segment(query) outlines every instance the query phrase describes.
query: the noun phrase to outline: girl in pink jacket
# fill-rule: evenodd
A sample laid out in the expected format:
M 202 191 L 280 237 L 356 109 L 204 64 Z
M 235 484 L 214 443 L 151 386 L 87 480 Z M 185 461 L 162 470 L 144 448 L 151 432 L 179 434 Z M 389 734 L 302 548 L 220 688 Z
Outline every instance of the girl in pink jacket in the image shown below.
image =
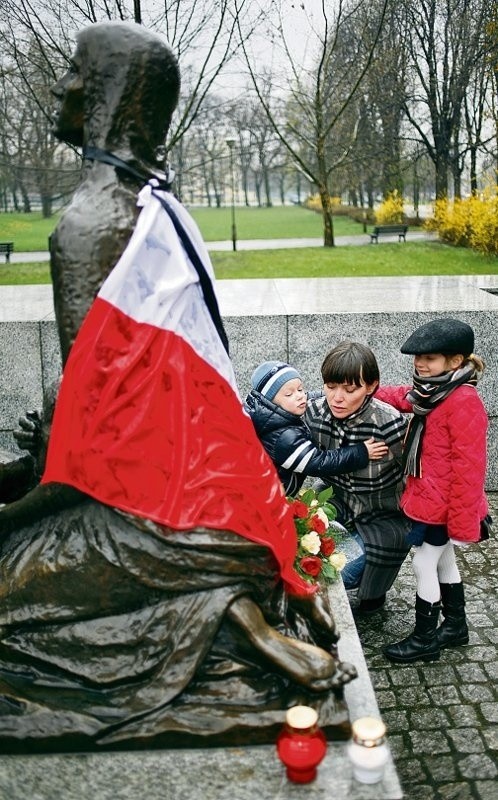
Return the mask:
M 379 389 L 376 396 L 400 410 L 413 413 L 405 439 L 403 460 L 407 482 L 401 500 L 401 508 L 413 524 L 407 540 L 416 547 L 412 563 L 417 583 L 415 631 L 406 638 L 383 649 L 387 659 L 401 663 L 438 660 L 441 648 L 467 644 L 469 640 L 465 611 L 463 586 L 455 557 L 454 546 L 480 541 L 490 521 L 485 493 L 487 414 L 475 386 L 484 368 L 483 360 L 473 354 L 474 332 L 470 326 L 458 320 L 447 318 L 434 320 L 418 328 L 401 347 L 401 353 L 414 354 L 414 371 L 413 386 L 386 387 Z M 444 620 L 437 628 L 441 601 Z

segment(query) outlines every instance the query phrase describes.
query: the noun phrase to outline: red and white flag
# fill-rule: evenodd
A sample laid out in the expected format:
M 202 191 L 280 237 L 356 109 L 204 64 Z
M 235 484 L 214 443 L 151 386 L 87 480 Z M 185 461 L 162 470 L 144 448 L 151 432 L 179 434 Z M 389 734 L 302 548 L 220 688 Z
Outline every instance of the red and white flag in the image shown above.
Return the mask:
M 292 514 L 273 464 L 261 444 L 238 396 L 232 365 L 206 301 L 206 277 L 211 291 L 214 277 L 209 257 L 195 222 L 171 194 L 146 186 L 138 197 L 143 207 L 129 245 L 102 287 L 84 321 L 69 354 L 55 410 L 43 482 L 67 483 L 101 502 L 179 530 L 204 527 L 231 531 L 271 548 L 279 564 L 282 577 L 291 591 L 304 594 L 314 590 L 293 569 L 297 543 Z M 174 227 L 175 216 L 186 232 L 205 271 L 203 285 Z

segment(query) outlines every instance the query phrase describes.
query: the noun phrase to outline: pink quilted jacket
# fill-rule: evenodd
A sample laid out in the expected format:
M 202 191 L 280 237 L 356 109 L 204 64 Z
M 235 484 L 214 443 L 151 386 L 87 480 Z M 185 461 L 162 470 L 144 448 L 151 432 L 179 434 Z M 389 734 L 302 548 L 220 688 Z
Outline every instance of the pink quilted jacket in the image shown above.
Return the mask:
M 418 478 L 409 475 L 401 501 L 401 506 L 405 514 L 412 519 L 428 523 L 446 525 L 450 538 L 463 542 L 479 541 L 481 521 L 489 511 L 484 491 L 486 468 L 486 451 L 488 420 L 484 405 L 474 386 L 462 385 L 456 389 L 427 415 L 421 454 L 422 476 Z M 405 397 L 411 386 L 386 386 L 378 389 L 375 396 L 401 411 L 410 412 L 413 406 Z

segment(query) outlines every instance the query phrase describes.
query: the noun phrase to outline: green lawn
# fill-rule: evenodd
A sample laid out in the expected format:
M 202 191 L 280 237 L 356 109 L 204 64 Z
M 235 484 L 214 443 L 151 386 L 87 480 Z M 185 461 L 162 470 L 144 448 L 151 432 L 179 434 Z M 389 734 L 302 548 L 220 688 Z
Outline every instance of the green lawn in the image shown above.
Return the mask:
M 58 214 L 45 220 L 40 212 L 34 212 L 29 214 L 15 213 L 0 213 L 0 241 L 13 241 L 15 250 L 21 252 L 47 251 L 48 247 L 48 238 L 57 224 Z
M 235 212 L 237 240 L 297 238 L 323 238 L 322 218 L 320 214 L 298 206 L 276 206 L 271 208 L 236 207 Z M 193 208 L 188 209 L 199 226 L 205 241 L 222 241 L 231 239 L 231 209 L 227 207 L 219 208 Z M 334 220 L 335 236 L 349 236 L 363 234 L 363 226 L 349 217 L 337 216 Z
M 237 239 L 302 238 L 321 238 L 323 234 L 321 215 L 297 206 L 287 206 L 268 208 L 236 208 Z M 48 238 L 57 224 L 59 215 L 55 215 L 48 219 L 43 219 L 41 213 L 24 214 L 18 213 L 0 213 L 0 241 L 13 241 L 16 252 L 45 251 L 48 246 Z M 199 226 L 205 241 L 231 240 L 231 209 L 227 207 L 219 208 L 193 208 L 189 210 Z M 336 236 L 364 234 L 362 225 L 347 217 L 335 217 L 334 222 Z
M 464 248 L 456 248 L 436 242 L 400 243 L 358 246 L 342 246 L 334 248 L 314 248 L 255 251 L 240 251 L 236 253 L 214 252 L 210 254 L 218 279 L 257 278 L 333 277 L 435 275 L 498 274 L 498 258 L 486 256 Z
M 212 252 L 211 256 L 217 279 L 260 278 L 337 277 L 371 276 L 498 274 L 498 258 L 485 256 L 463 248 L 456 248 L 436 242 L 408 242 L 388 244 L 357 246 L 344 246 L 333 248 L 306 248 L 225 252 Z M 49 263 L 22 264 L 0 265 L 0 284 L 17 284 L 50 283 Z
M 0 256 L 0 285 L 13 285 L 38 284 L 51 283 L 50 270 L 48 262 L 17 263 L 6 264 L 2 262 Z
M 358 234 L 364 238 L 365 246 L 323 247 L 248 251 L 244 250 L 210 253 L 218 279 L 297 277 L 399 276 L 407 275 L 493 274 L 498 272 L 498 258 L 485 256 L 464 248 L 456 248 L 436 242 L 418 241 L 403 243 L 370 245 L 361 225 L 345 217 L 335 217 L 335 236 Z M 322 236 L 320 216 L 300 207 L 291 206 L 266 209 L 250 208 L 236 208 L 237 234 L 240 239 L 261 238 L 313 238 Z M 40 214 L 0 214 L 0 241 L 13 240 L 16 251 L 45 250 L 48 237 L 57 223 L 57 216 L 45 221 Z M 0 258 L 0 284 L 50 283 L 49 263 L 4 264 Z M 230 238 L 230 209 L 205 209 L 195 208 L 190 210 L 198 223 L 206 241 L 226 240 Z

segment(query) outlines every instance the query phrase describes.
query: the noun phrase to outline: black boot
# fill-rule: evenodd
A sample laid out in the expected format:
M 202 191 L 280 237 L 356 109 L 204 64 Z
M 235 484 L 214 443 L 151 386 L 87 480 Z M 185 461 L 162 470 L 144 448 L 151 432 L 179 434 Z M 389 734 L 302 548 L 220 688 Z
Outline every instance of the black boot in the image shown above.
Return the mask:
M 374 613 L 380 610 L 384 606 L 386 599 L 386 594 L 384 594 L 375 598 L 362 599 L 359 604 L 355 610 L 355 613 L 362 615 L 369 615 Z
M 441 607 L 439 602 L 432 604 L 422 599 L 417 594 L 415 607 L 416 613 L 416 621 L 415 628 L 412 634 L 401 641 L 384 648 L 384 654 L 389 660 L 399 663 L 410 663 L 418 660 L 431 661 L 438 660 L 440 656 L 440 648 L 436 635 L 439 613 Z
M 465 613 L 465 604 L 463 583 L 455 583 L 453 584 L 440 584 L 442 604 L 442 612 L 444 619 L 436 634 L 440 648 L 453 647 L 468 644 L 469 640 L 469 636 Z

